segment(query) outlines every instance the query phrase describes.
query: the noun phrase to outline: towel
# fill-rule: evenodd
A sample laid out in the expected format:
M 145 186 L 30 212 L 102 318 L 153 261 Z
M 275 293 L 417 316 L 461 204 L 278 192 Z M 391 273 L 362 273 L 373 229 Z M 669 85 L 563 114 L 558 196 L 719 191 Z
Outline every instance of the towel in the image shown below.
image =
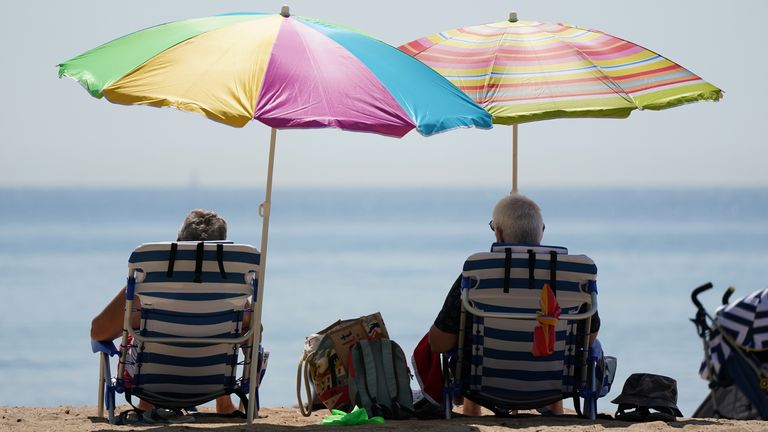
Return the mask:
M 433 404 L 440 406 L 443 392 L 443 378 L 440 358 L 440 354 L 432 352 L 427 334 L 419 342 L 414 350 L 412 357 L 412 364 L 414 368 L 414 374 L 422 390 L 422 395 Z
M 554 352 L 555 336 L 555 328 L 561 312 L 561 309 L 557 301 L 556 297 L 549 284 L 545 283 L 541 289 L 540 304 L 537 320 L 539 324 L 534 329 L 533 341 L 531 353 L 535 356 L 546 356 L 550 355 Z

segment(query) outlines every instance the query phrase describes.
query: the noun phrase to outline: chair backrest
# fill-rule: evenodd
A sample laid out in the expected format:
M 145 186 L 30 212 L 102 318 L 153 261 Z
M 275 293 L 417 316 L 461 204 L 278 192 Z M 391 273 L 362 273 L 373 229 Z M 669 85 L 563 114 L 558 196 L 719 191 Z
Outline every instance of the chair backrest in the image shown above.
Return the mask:
M 522 409 L 543 406 L 571 394 L 574 388 L 574 374 L 581 359 L 579 347 L 586 347 L 586 337 L 577 334 L 579 329 L 587 328 L 589 311 L 595 310 L 597 269 L 593 261 L 585 255 L 569 255 L 567 249 L 560 247 L 496 243 L 490 252 L 473 254 L 465 261 L 462 282 L 465 328 L 471 333 L 460 338 L 463 363 L 461 370 L 468 375 L 461 377 L 464 393 L 476 402 L 505 409 Z M 533 332 L 537 325 L 536 314 L 540 309 L 540 295 L 544 283 L 553 287 L 564 318 L 569 314 L 579 319 L 561 319 L 555 327 L 556 338 L 554 354 L 537 358 L 532 354 Z
M 135 363 L 132 387 L 132 393 L 156 405 L 167 407 L 187 407 L 206 402 L 220 395 L 239 391 L 236 376 L 238 352 L 241 342 L 244 346 L 253 347 L 253 332 L 244 332 L 242 324 L 246 306 L 257 285 L 260 255 L 254 246 L 221 242 L 168 242 L 143 244 L 132 253 L 129 262 L 129 299 L 134 292 L 141 300 L 141 327 L 134 332 Z M 131 278 L 136 280 L 132 290 Z

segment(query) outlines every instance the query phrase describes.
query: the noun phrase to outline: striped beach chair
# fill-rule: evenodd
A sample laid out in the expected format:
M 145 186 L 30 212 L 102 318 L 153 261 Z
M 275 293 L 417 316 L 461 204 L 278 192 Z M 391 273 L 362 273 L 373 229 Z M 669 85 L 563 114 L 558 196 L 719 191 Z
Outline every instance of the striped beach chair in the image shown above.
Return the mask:
M 462 276 L 462 309 L 457 366 L 454 373 L 454 390 L 499 415 L 506 415 L 510 410 L 538 408 L 572 396 L 577 412 L 582 415 L 579 399 L 584 398 L 583 416 L 596 418 L 596 402 L 598 391 L 595 375 L 598 355 L 590 353 L 589 342 L 590 319 L 597 309 L 596 266 L 586 255 L 569 255 L 567 249 L 559 247 L 496 243 L 490 252 L 473 254 L 465 262 Z M 552 287 L 561 308 L 561 314 L 555 327 L 554 353 L 537 357 L 532 354 L 534 328 L 538 325 L 541 290 L 545 283 Z
M 123 334 L 120 351 L 111 343 L 94 342 L 94 352 L 101 352 L 99 405 L 108 408 L 110 422 L 114 422 L 115 393 L 125 393 L 128 403 L 135 396 L 160 408 L 184 409 L 208 402 L 221 395 L 236 394 L 247 407 L 249 399 L 258 411 L 257 391 L 248 394 L 252 362 L 257 362 L 256 370 L 261 376 L 266 359 L 260 349 L 252 354 L 252 347 L 257 346 L 261 334 L 252 330 L 261 326 L 257 323 L 249 329 L 243 329 L 243 317 L 252 310 L 251 298 L 256 299 L 260 254 L 253 246 L 226 242 L 167 242 L 142 244 L 130 255 Z M 141 327 L 135 330 L 130 324 L 135 294 L 141 298 Z M 109 358 L 112 354 L 119 357 L 115 377 L 111 376 Z M 244 354 L 244 361 L 237 360 L 241 348 Z M 237 369 L 243 369 L 238 379 Z

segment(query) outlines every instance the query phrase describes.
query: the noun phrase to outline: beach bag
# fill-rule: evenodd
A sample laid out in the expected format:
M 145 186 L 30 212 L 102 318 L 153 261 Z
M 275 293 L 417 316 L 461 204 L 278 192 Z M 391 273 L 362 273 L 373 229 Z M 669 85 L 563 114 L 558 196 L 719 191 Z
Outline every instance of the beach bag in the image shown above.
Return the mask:
M 353 319 L 338 320 L 324 329 L 305 338 L 304 350 L 297 369 L 297 399 L 301 415 L 310 416 L 315 405 L 320 403 L 330 410 L 337 409 L 349 412 L 351 408 L 349 397 L 347 367 L 350 347 L 359 341 L 376 338 L 385 338 L 389 335 L 379 312 Z M 302 399 L 302 390 L 306 397 L 306 404 Z
M 411 374 L 407 366 L 405 354 L 397 343 L 388 339 L 376 339 L 374 340 L 361 340 L 351 347 L 349 357 L 348 384 L 350 401 L 355 405 L 365 408 L 368 413 L 369 417 L 380 416 L 386 419 L 408 419 L 414 414 L 412 393 L 410 387 Z
M 606 396 L 610 391 L 615 376 L 617 365 L 617 358 L 612 356 L 605 355 L 600 341 L 596 339 L 590 348 L 590 353 L 597 358 L 595 374 L 598 392 L 597 396 L 598 398 Z

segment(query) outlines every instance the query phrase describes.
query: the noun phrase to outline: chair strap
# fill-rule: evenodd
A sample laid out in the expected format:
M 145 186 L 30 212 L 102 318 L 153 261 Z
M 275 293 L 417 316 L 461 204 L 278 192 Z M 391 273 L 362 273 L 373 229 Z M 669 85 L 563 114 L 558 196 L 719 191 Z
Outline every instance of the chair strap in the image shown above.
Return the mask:
M 201 279 L 203 263 L 204 255 L 204 242 L 199 242 L 196 249 L 195 266 L 194 283 L 202 283 L 202 277 Z
M 132 408 L 140 414 L 144 411 L 140 409 L 135 405 L 134 404 L 132 398 L 132 389 L 130 388 L 126 388 L 125 391 L 125 398 L 126 400 Z
M 179 245 L 175 242 L 171 244 L 171 248 L 169 252 L 169 257 L 168 266 L 166 274 L 166 277 L 170 278 L 173 277 L 173 274 L 176 257 L 178 246 Z
M 220 274 L 223 279 L 227 279 L 227 275 L 224 267 L 223 252 L 223 247 L 224 245 L 220 243 L 217 244 L 216 256 L 218 264 Z
M 580 396 L 579 396 L 577 391 L 574 390 L 573 395 L 573 400 L 574 408 L 576 412 L 578 417 L 585 417 L 582 412 L 581 407 Z
M 532 249 L 528 249 L 527 254 L 528 252 L 528 289 L 531 289 L 535 288 L 535 275 L 536 255 Z
M 557 263 L 557 253 L 554 251 L 550 251 L 550 287 L 555 295 L 557 290 L 556 287 L 556 283 L 557 279 L 556 275 Z
M 509 284 L 511 265 L 511 251 L 508 247 L 505 250 L 505 268 L 504 272 L 503 291 L 505 293 L 509 293 Z

